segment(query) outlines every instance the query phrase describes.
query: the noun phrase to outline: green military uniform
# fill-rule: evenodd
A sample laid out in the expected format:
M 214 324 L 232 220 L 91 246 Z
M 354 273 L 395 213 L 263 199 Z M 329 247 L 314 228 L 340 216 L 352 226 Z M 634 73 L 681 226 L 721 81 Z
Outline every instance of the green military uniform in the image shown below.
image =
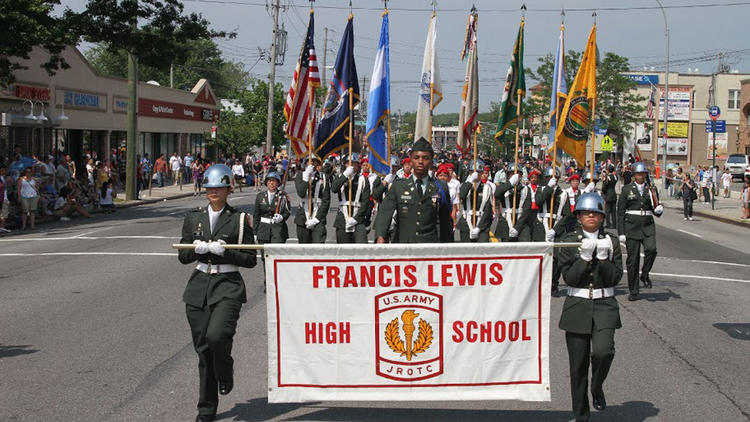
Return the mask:
M 635 299 L 639 293 L 639 272 L 640 250 L 642 244 L 644 255 L 643 266 L 640 272 L 640 280 L 650 285 L 649 273 L 654 263 L 657 254 L 656 235 L 654 216 L 654 202 L 648 184 L 642 185 L 643 194 L 639 190 L 637 185 L 634 181 L 623 187 L 617 204 L 617 227 L 619 235 L 625 235 L 626 239 L 628 287 L 631 295 L 630 300 Z M 654 186 L 652 191 L 656 196 L 655 200 L 658 201 L 658 192 Z
M 581 193 L 581 189 L 574 189 L 571 186 L 563 191 L 560 197 L 560 205 L 563 207 L 561 211 L 560 216 L 553 228 L 555 232 L 555 242 L 562 242 L 562 238 L 567 234 L 575 231 L 578 226 L 578 222 L 574 213 L 575 205 Z M 559 286 L 559 280 L 561 273 L 559 263 L 559 251 L 563 248 L 554 248 L 553 256 L 552 292 L 557 293 Z
M 493 218 L 492 198 L 494 193 L 490 182 L 482 183 L 478 181 L 476 189 L 474 183 L 466 182 L 462 184 L 459 193 L 461 203 L 463 208 L 459 211 L 461 215 L 455 227 L 460 231 L 460 236 L 461 242 L 489 242 L 489 233 Z M 475 227 L 479 228 L 479 237 L 476 239 L 470 239 L 470 232 Z M 473 218 L 474 208 L 474 202 L 475 189 L 476 191 L 476 220 Z M 476 221 L 476 226 L 472 223 Z
M 589 299 L 599 292 L 604 293 L 604 288 L 612 288 L 618 284 L 623 274 L 622 257 L 618 240 L 600 230 L 596 238 L 604 240 L 608 235 L 613 246 L 607 260 L 599 261 L 595 254 L 592 260 L 587 262 L 582 259 L 578 249 L 562 247 L 558 255 L 560 270 L 567 285 L 574 289 L 580 289 L 587 297 L 570 296 L 572 288 L 564 303 L 558 327 L 566 331 L 566 343 L 569 355 L 570 377 L 573 411 L 576 421 L 585 421 L 589 420 L 588 381 L 589 361 L 592 369 L 591 393 L 603 396 L 603 384 L 607 376 L 614 357 L 614 331 L 621 327 L 618 303 L 613 296 Z M 562 238 L 562 242 L 580 242 L 586 237 L 580 225 L 574 232 L 565 234 Z
M 288 198 L 285 193 L 278 190 L 271 196 L 269 190 L 264 190 L 257 195 L 253 212 L 253 226 L 256 228 L 257 240 L 259 244 L 272 243 L 285 243 L 289 236 L 286 221 L 289 217 L 291 212 Z M 278 212 L 282 217 L 282 221 L 276 224 L 272 223 L 272 219 L 275 214 L 278 206 Z M 264 288 L 266 284 L 265 277 L 265 255 L 261 254 L 264 272 Z
M 366 216 L 368 209 L 368 202 L 370 198 L 370 188 L 368 179 L 357 172 L 351 179 L 351 191 L 349 188 L 349 180 L 346 176 L 341 175 L 333 181 L 331 186 L 332 192 L 337 192 L 339 200 L 339 207 L 334 224 L 334 228 L 336 228 L 336 237 L 337 243 L 367 243 L 367 230 L 365 226 Z M 353 217 L 357 222 L 352 231 L 346 229 L 346 219 L 347 215 Z
M 496 204 L 500 204 L 501 209 L 500 216 L 496 225 L 494 234 L 496 238 L 503 242 L 517 241 L 517 238 L 510 238 L 509 232 L 513 225 L 513 198 L 514 192 L 516 197 L 516 218 L 522 213 L 522 200 L 521 196 L 523 188 L 521 185 L 515 190 L 508 180 L 502 183 L 495 189 L 494 193 Z
M 605 202 L 606 224 L 606 228 L 616 228 L 617 214 L 617 197 L 615 189 L 617 182 L 617 176 L 611 173 L 603 178 L 601 191 Z
M 250 268 L 256 266 L 256 251 L 226 249 L 222 256 L 209 253 L 197 255 L 194 249 L 179 249 L 178 258 L 181 263 L 187 264 L 198 261 L 199 269 L 194 270 L 188 282 L 183 295 L 195 350 L 199 357 L 200 388 L 198 405 L 199 415 L 211 416 L 216 414 L 218 403 L 218 380 L 229 381 L 233 379 L 233 362 L 231 351 L 241 305 L 247 301 L 245 285 L 237 267 L 245 267 Z M 229 244 L 253 244 L 253 231 L 245 218 L 241 218 L 241 213 L 227 204 L 217 219 L 212 231 L 207 207 L 202 207 L 188 212 L 183 223 L 180 243 L 190 244 L 197 240 L 209 242 L 221 240 Z M 241 224 L 243 235 L 239 240 Z
M 305 182 L 302 178 L 302 172 L 298 172 L 295 182 L 297 194 L 302 200 L 299 207 L 296 212 L 295 220 L 298 242 L 299 244 L 320 243 L 325 243 L 326 239 L 326 219 L 330 205 L 331 194 L 330 187 L 330 182 L 328 176 L 322 172 L 314 171 L 310 182 Z M 308 218 L 316 218 L 320 221 L 311 229 L 307 229 L 306 224 Z M 312 200 L 313 208 L 311 214 L 308 202 L 308 188 L 312 195 Z
M 539 220 L 538 215 L 541 211 L 541 205 L 545 202 L 544 191 L 540 184 L 534 187 L 530 184 L 523 187 L 524 192 L 520 193 L 523 199 L 521 207 L 522 209 L 520 215 L 517 215 L 517 219 L 514 228 L 519 232 L 518 241 L 525 242 L 531 241 L 536 242 L 542 242 L 546 240 L 546 230 L 543 223 Z

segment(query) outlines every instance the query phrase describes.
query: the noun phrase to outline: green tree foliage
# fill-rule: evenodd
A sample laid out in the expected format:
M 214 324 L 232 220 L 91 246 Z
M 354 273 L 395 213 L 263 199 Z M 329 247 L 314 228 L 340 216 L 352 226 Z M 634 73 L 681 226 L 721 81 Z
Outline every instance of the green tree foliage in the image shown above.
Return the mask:
M 70 68 L 60 54 L 66 45 L 74 44 L 77 37 L 69 31 L 67 18 L 53 16 L 52 11 L 61 2 L 57 0 L 0 0 L 0 26 L 5 34 L 0 39 L 0 86 L 7 86 L 15 81 L 13 71 L 27 68 L 19 63 L 23 59 L 28 59 L 33 47 L 40 46 L 44 48 L 49 55 L 48 60 L 41 65 L 52 76 L 58 68 Z

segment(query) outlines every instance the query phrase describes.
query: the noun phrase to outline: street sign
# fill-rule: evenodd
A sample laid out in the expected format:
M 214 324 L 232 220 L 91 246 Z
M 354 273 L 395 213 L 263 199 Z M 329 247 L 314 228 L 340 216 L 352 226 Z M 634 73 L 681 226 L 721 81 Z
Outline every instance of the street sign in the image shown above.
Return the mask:
M 217 130 L 217 126 L 212 126 L 211 129 L 211 139 L 216 139 Z
M 715 127 L 716 125 L 715 131 L 718 133 L 726 133 L 726 121 L 724 120 L 716 120 L 715 123 Z M 705 129 L 707 133 L 711 133 L 713 130 L 712 123 L 714 123 L 714 121 L 710 120 L 706 120 L 705 125 Z
M 711 106 L 709 110 L 709 115 L 712 120 L 717 120 L 720 115 L 720 108 L 717 106 Z

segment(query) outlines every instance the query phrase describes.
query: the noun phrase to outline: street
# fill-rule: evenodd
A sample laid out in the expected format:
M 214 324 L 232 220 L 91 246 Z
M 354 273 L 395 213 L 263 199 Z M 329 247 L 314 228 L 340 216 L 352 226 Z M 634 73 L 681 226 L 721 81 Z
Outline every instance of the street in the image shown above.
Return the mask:
M 4 269 L 0 279 L 0 374 L 0 421 L 187 421 L 195 419 L 198 390 L 197 357 L 193 350 L 181 295 L 193 267 L 179 264 L 171 244 L 178 242 L 185 210 L 207 203 L 204 197 L 191 197 L 118 210 L 115 214 L 67 223 L 50 223 L 29 234 L 0 238 L 0 261 Z M 608 406 L 604 412 L 591 411 L 594 421 L 742 421 L 750 419 L 750 258 L 748 229 L 700 217 L 685 223 L 680 210 L 670 208 L 658 222 L 658 257 L 652 273 L 653 289 L 643 289 L 640 301 L 628 302 L 625 276 L 619 286 L 618 297 L 623 326 L 615 335 L 616 355 L 605 389 Z M 218 419 L 237 421 L 293 420 L 336 421 L 376 421 L 405 419 L 419 421 L 566 421 L 572 419 L 564 332 L 556 327 L 564 298 L 552 298 L 550 350 L 552 401 L 548 403 L 509 401 L 445 402 L 335 402 L 269 405 L 266 398 L 267 372 L 266 305 L 260 266 L 241 270 L 249 292 L 234 341 L 235 385 L 231 394 L 220 398 Z M 255 199 L 255 190 L 247 188 L 230 196 L 230 204 L 249 211 Z M 329 218 L 328 239 L 333 239 L 333 211 Z M 291 237 L 296 237 L 292 216 L 288 221 Z

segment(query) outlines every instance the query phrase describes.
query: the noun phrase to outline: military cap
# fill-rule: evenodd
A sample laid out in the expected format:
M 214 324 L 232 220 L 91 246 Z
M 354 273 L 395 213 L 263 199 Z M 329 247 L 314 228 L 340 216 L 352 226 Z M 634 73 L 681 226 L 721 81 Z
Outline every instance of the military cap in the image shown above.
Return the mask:
M 417 141 L 415 141 L 412 147 L 412 152 L 417 152 L 421 151 L 425 152 L 429 152 L 430 154 L 434 154 L 434 151 L 431 144 L 424 137 L 420 137 Z

